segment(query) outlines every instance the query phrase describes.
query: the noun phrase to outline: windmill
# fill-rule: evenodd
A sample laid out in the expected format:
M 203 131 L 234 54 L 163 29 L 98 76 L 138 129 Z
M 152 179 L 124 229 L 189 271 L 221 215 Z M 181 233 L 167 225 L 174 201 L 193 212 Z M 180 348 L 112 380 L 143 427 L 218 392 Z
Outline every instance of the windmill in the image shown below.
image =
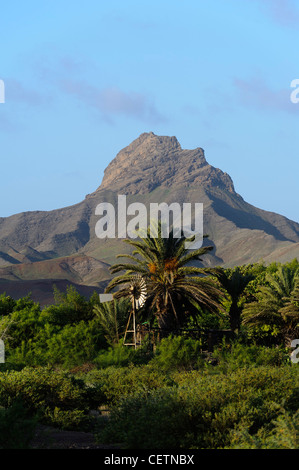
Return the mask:
M 136 311 L 143 306 L 146 300 L 147 294 L 147 289 L 145 281 L 141 275 L 136 275 L 132 277 L 129 287 L 129 297 L 131 301 L 132 305 L 132 309 L 130 313 L 124 337 L 124 345 L 129 346 L 134 346 L 136 350 L 138 344 L 136 332 Z M 132 343 L 128 341 L 127 337 L 128 333 L 133 335 Z

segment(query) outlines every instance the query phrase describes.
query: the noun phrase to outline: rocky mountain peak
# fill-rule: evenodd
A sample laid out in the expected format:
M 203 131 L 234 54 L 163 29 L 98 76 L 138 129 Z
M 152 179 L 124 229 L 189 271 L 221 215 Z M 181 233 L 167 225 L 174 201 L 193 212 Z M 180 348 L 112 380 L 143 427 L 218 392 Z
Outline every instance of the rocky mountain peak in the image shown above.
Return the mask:
M 143 133 L 128 146 L 119 152 L 119 154 L 126 153 L 139 152 L 141 157 L 145 156 L 146 152 L 151 152 L 155 149 L 157 152 L 161 152 L 165 151 L 169 152 L 177 150 L 181 150 L 180 144 L 175 136 L 159 136 L 151 132 L 148 133 Z
M 234 192 L 233 182 L 228 175 L 208 164 L 205 158 L 204 151 L 201 147 L 191 150 L 182 149 L 176 137 L 162 136 L 158 136 L 151 132 L 142 134 L 128 146 L 121 150 L 108 166 L 105 171 L 103 180 L 98 190 L 109 189 L 127 194 L 142 194 L 150 192 L 159 186 L 164 186 L 169 187 L 175 185 L 188 187 L 192 183 L 195 185 L 214 186 L 218 186 Z

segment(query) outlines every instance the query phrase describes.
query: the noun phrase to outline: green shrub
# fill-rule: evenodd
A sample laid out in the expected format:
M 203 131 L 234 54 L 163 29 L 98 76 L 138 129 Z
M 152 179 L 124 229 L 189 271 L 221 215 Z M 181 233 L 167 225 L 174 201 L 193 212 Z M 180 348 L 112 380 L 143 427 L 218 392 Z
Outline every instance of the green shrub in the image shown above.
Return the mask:
M 37 422 L 36 418 L 29 415 L 27 410 L 24 407 L 21 402 L 15 402 L 13 405 L 7 408 L 0 408 L 0 449 L 23 449 L 28 447 L 30 441 L 33 437 Z
M 0 295 L 0 317 L 3 316 L 9 315 L 13 310 L 16 304 L 15 300 L 9 296 L 6 296 L 5 292 Z
M 90 320 L 94 317 L 93 311 L 94 303 L 94 297 L 88 300 L 76 291 L 75 287 L 70 285 L 65 293 L 60 292 L 55 286 L 54 291 L 54 297 L 56 304 L 48 307 L 43 310 L 42 315 L 44 322 L 62 326 Z
M 118 342 L 120 343 L 108 348 L 108 350 L 102 350 L 96 357 L 93 362 L 100 368 L 104 368 L 112 366 L 116 366 L 123 367 L 127 366 L 131 364 L 142 364 L 146 363 L 150 360 L 152 356 L 145 350 L 143 348 L 133 349 L 130 347 L 123 346 L 122 341 Z
M 188 428 L 188 417 L 184 411 L 182 404 L 178 399 L 176 390 L 171 388 L 165 388 L 153 391 L 146 396 L 142 393 L 134 397 L 130 396 L 125 399 L 119 407 L 116 407 L 112 410 L 108 424 L 102 431 L 98 437 L 101 442 L 120 442 L 125 448 L 136 449 L 177 449 L 181 447 L 182 439 L 182 431 Z
M 145 395 L 141 394 L 129 397 L 121 402 L 112 410 L 110 419 L 107 426 L 102 433 L 101 438 L 108 441 L 123 442 L 126 447 L 151 449 L 156 448 L 205 448 L 209 449 L 230 447 L 232 443 L 232 432 L 239 426 L 245 426 L 252 437 L 265 428 L 269 427 L 273 420 L 278 418 L 282 404 L 288 409 L 288 404 L 298 384 L 298 374 L 296 370 L 289 367 L 276 368 L 272 367 L 259 367 L 250 369 L 241 369 L 226 375 L 221 373 L 214 375 L 197 371 L 181 373 L 176 375 L 177 387 L 165 388 L 151 391 Z
M 13 371 L 0 373 L 0 406 L 8 407 L 16 401 L 21 400 L 25 407 L 33 413 L 38 412 L 45 413 L 46 409 L 54 410 L 56 406 L 63 410 L 71 410 L 75 409 L 88 410 L 88 401 L 87 390 L 83 382 L 63 372 L 42 367 L 32 368 L 27 367 L 20 371 Z
M 289 352 L 284 348 L 260 346 L 254 344 L 252 345 L 246 345 L 236 342 L 232 344 L 226 344 L 224 341 L 221 346 L 215 348 L 212 356 L 218 363 L 219 367 L 223 370 L 234 370 L 245 367 L 274 366 L 280 366 L 289 362 L 290 362 Z
M 89 430 L 91 425 L 91 418 L 86 415 L 85 411 L 76 409 L 72 410 L 62 410 L 56 406 L 54 409 L 47 408 L 44 415 L 44 420 L 54 426 L 64 430 Z
M 141 393 L 146 396 L 151 390 L 160 389 L 173 382 L 166 376 L 149 365 L 137 366 L 132 365 L 128 367 L 111 367 L 100 370 L 93 370 L 86 375 L 84 380 L 90 391 L 93 390 L 93 397 L 95 405 L 108 404 L 108 405 L 120 403 L 124 398 L 136 393 Z
M 7 337 L 6 342 L 6 346 L 11 349 L 20 346 L 22 342 L 26 342 L 34 338 L 40 329 L 43 325 L 40 319 L 40 308 L 39 304 L 35 304 L 31 305 L 26 305 L 23 309 L 19 309 L 15 311 L 11 314 L 5 317 L 5 322 L 3 322 L 2 329 L 5 329 L 9 323 L 9 328 Z
M 59 364 L 65 367 L 75 366 L 90 361 L 96 357 L 98 353 L 106 344 L 103 334 L 96 319 L 86 322 L 82 321 L 73 325 L 67 325 L 59 329 L 57 326 L 49 324 L 42 325 L 36 332 L 35 336 L 26 340 L 22 340 L 17 346 L 13 348 L 8 343 L 7 352 L 7 359 L 8 363 L 17 364 L 24 366 L 52 365 Z
M 193 339 L 180 336 L 176 336 L 174 337 L 170 336 L 161 340 L 161 342 L 157 347 L 155 356 L 152 360 L 151 363 L 162 370 L 166 371 L 177 370 L 189 370 L 198 368 L 203 366 L 203 361 L 201 351 L 201 342 Z
M 47 340 L 47 350 L 45 354 L 45 358 L 50 365 L 61 364 L 67 367 L 79 365 L 92 360 L 97 356 L 99 350 L 105 347 L 106 343 L 101 329 L 97 320 L 95 319 L 88 322 L 82 321 L 74 325 L 66 325 L 56 334 L 51 337 Z
M 299 449 L 299 414 L 298 410 L 294 415 L 289 414 L 283 409 L 276 420 L 272 421 L 271 426 L 271 430 L 263 428 L 262 427 L 256 435 L 251 435 L 248 428 L 244 427 L 238 430 L 232 432 L 232 443 L 231 448 L 236 449 Z
M 93 311 L 97 318 L 101 327 L 104 332 L 108 344 L 112 346 L 118 343 L 120 339 L 120 337 L 124 335 L 126 327 L 128 321 L 129 311 L 131 307 L 131 301 L 127 298 L 122 298 L 120 299 L 115 299 L 110 302 L 105 302 L 95 306 Z
M 25 340 L 23 338 L 20 343 L 19 341 L 17 346 L 13 347 L 10 342 L 7 345 L 7 364 L 11 364 L 13 368 L 29 366 L 44 366 L 50 364 L 48 348 L 48 341 L 57 334 L 57 328 L 52 325 L 46 324 L 45 325 L 41 325 L 34 336 Z

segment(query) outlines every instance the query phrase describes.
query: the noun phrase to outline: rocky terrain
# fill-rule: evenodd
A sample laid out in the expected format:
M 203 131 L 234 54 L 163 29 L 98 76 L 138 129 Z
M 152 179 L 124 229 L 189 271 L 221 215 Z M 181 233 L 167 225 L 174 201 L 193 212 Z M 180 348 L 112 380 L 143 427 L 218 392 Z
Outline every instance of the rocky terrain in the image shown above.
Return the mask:
M 123 194 L 144 194 L 152 192 L 156 187 L 163 186 L 169 188 L 180 187 L 189 188 L 191 185 L 196 186 L 203 186 L 207 188 L 217 186 L 234 194 L 234 187 L 231 178 L 226 174 L 208 164 L 205 158 L 203 149 L 199 148 L 192 150 L 183 150 L 175 137 L 161 137 L 151 133 L 145 133 L 127 147 L 118 153 L 115 159 L 110 163 L 105 171 L 103 180 L 97 191 L 105 189 L 113 189 L 113 191 L 122 191 Z

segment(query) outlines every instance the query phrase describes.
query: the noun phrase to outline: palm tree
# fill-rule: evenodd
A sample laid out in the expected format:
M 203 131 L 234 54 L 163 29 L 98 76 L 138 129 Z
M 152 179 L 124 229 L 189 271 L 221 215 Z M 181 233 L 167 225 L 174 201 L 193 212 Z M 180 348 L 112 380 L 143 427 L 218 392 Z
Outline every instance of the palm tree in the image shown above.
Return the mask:
M 230 326 L 233 331 L 240 329 L 241 321 L 241 316 L 242 308 L 239 303 L 240 298 L 250 281 L 253 280 L 254 276 L 248 273 L 244 275 L 241 271 L 240 267 L 237 267 L 233 270 L 225 270 L 220 268 L 216 274 L 216 276 L 221 286 L 228 294 L 230 298 L 231 302 L 229 309 Z
M 113 301 L 102 303 L 98 305 L 95 305 L 93 310 L 99 320 L 101 326 L 104 332 L 105 337 L 107 341 L 110 345 L 117 344 L 120 338 L 124 333 L 128 317 L 128 313 L 130 306 L 126 299 L 122 299 L 118 300 L 114 299 Z
M 280 309 L 281 316 L 285 324 L 285 335 L 288 342 L 293 341 L 291 340 L 299 338 L 299 274 L 296 283 L 295 281 L 295 286 L 289 298 L 290 299 L 285 299 L 285 306 Z
M 290 267 L 280 265 L 276 273 L 266 273 L 267 286 L 261 286 L 257 294 L 257 301 L 251 303 L 245 306 L 243 313 L 243 320 L 245 324 L 252 325 L 263 325 L 268 324 L 278 328 L 286 343 L 297 337 L 299 330 L 298 326 L 299 322 L 299 268 L 293 269 Z
M 212 250 L 212 246 L 203 247 L 199 249 L 189 250 L 185 248 L 185 241 L 193 241 L 194 237 L 188 239 L 184 237 L 175 238 L 172 230 L 167 238 L 162 238 L 161 233 L 161 225 L 159 225 L 153 238 L 149 228 L 143 239 L 127 239 L 123 241 L 132 246 L 135 250 L 131 253 L 117 256 L 127 258 L 129 262 L 115 264 L 110 269 L 113 274 L 126 271 L 112 279 L 105 292 L 109 292 L 119 286 L 123 287 L 114 295 L 118 297 L 130 295 L 129 286 L 133 274 L 139 274 L 146 281 L 148 296 L 147 303 L 151 310 L 154 310 L 160 329 L 171 330 L 179 328 L 186 318 L 185 311 L 191 307 L 195 300 L 199 306 L 204 307 L 211 311 L 217 311 L 220 306 L 219 299 L 221 292 L 213 280 L 207 278 L 207 274 L 213 274 L 215 270 L 193 266 L 192 263 L 201 261 L 201 256 Z

